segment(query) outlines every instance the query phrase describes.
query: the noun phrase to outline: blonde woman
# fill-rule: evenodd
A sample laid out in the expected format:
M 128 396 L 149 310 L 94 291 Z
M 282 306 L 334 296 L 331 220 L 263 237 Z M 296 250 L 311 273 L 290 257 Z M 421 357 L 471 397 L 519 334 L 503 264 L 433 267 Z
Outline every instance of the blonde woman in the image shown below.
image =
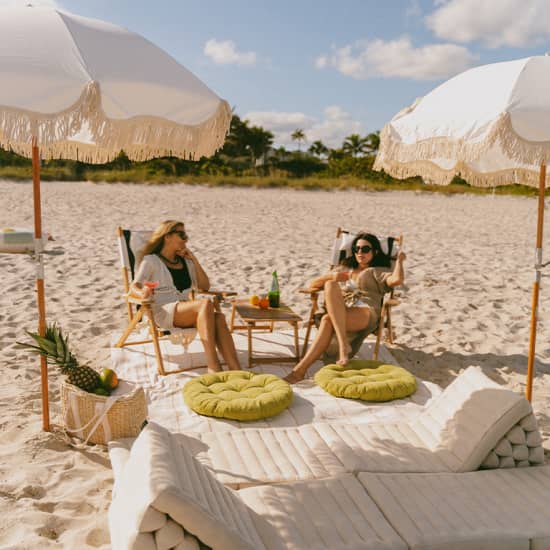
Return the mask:
M 240 369 L 233 340 L 226 323 L 225 316 L 220 312 L 216 311 L 213 302 L 207 299 L 189 300 L 190 290 L 196 287 L 207 291 L 210 287 L 209 278 L 194 254 L 188 247 L 188 236 L 183 222 L 169 220 L 160 224 L 141 252 L 141 261 L 131 287 L 131 293 L 138 298 L 145 299 L 153 296 L 153 291 L 143 283 L 150 282 L 158 282 L 158 286 L 154 291 L 154 301 L 152 308 L 157 324 L 164 329 L 196 327 L 204 347 L 209 372 L 216 372 L 222 369 L 215 349 L 218 348 L 229 369 L 234 370 Z

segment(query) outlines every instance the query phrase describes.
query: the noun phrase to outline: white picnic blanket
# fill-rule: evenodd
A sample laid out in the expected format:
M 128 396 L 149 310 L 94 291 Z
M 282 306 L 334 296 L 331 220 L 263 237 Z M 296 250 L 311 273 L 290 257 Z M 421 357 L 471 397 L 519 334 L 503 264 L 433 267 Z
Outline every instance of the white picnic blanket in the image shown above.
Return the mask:
M 152 343 L 120 348 L 113 347 L 119 336 L 114 333 L 111 351 L 113 366 L 120 378 L 140 384 L 145 390 L 148 401 L 149 418 L 174 433 L 224 431 L 252 427 L 284 427 L 305 425 L 314 422 L 347 422 L 355 424 L 384 419 L 398 420 L 419 413 L 431 399 L 441 393 L 441 389 L 435 384 L 418 380 L 418 389 L 411 397 L 386 403 L 369 403 L 357 400 L 337 398 L 327 393 L 316 385 L 312 378 L 307 379 L 293 386 L 294 400 L 289 408 L 277 416 L 259 421 L 243 422 L 211 418 L 199 415 L 188 408 L 183 399 L 182 388 L 188 380 L 206 372 L 205 368 L 159 377 Z M 294 346 L 292 329 L 272 332 L 255 332 L 253 346 L 258 355 L 293 355 Z M 183 347 L 168 340 L 161 340 L 165 370 L 177 369 L 183 362 Z M 247 370 L 247 341 L 246 332 L 233 332 L 238 355 L 243 370 Z M 292 369 L 292 363 L 274 363 L 253 367 L 254 371 L 284 376 Z M 204 364 L 201 342 L 197 339 L 188 347 L 194 364 Z M 364 358 L 372 357 L 372 344 L 367 339 L 358 355 Z M 379 355 L 380 360 L 398 364 L 383 345 Z M 323 365 L 318 361 L 307 374 L 311 377 Z M 300 345 L 303 341 L 304 330 L 300 329 Z

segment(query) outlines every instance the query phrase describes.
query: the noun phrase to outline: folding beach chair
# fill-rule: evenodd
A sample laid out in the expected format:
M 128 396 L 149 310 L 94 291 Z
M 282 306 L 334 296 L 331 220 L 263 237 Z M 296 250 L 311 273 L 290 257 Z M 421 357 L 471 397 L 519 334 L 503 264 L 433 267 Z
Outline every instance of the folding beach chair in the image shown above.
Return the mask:
M 136 260 L 136 255 L 144 246 L 152 234 L 151 230 L 129 230 L 118 227 L 117 229 L 121 268 L 125 293 L 124 298 L 126 303 L 129 323 L 115 346 L 120 347 L 149 343 L 153 343 L 159 375 L 172 374 L 203 367 L 207 365 L 194 365 L 190 367 L 169 371 L 165 371 L 159 342 L 161 338 L 172 337 L 170 331 L 160 329 L 156 324 L 151 306 L 153 299 L 143 300 L 129 295 L 130 285 L 137 269 Z M 229 291 L 192 289 L 191 295 L 192 299 L 198 294 L 206 294 L 212 296 L 217 308 L 219 307 L 219 302 L 226 297 L 236 295 L 236 292 Z M 145 318 L 149 329 L 149 337 L 135 341 L 127 341 L 130 335 Z M 177 329 L 183 334 L 187 331 L 196 334 L 196 329 Z
M 386 339 L 389 343 L 393 343 L 393 329 L 391 319 L 391 308 L 399 303 L 394 297 L 393 289 L 383 297 L 380 320 L 378 326 L 374 332 L 376 339 L 373 355 L 373 360 L 378 358 L 380 344 L 385 328 L 386 330 Z M 351 244 L 356 234 L 338 227 L 332 250 L 330 261 L 330 269 L 334 268 L 345 258 L 351 255 Z M 311 306 L 309 316 L 305 324 L 307 328 L 302 351 L 302 357 L 307 352 L 312 326 L 318 327 L 323 314 L 320 310 L 319 299 L 322 290 L 301 289 L 300 292 L 309 295 L 311 299 Z M 383 252 L 390 256 L 392 267 L 397 255 L 403 244 L 403 236 L 378 236 Z M 354 356 L 360 348 L 364 340 L 370 333 L 366 330 L 348 334 L 351 338 L 350 344 L 352 349 L 350 357 Z M 335 360 L 331 353 L 325 353 L 323 359 L 326 363 Z

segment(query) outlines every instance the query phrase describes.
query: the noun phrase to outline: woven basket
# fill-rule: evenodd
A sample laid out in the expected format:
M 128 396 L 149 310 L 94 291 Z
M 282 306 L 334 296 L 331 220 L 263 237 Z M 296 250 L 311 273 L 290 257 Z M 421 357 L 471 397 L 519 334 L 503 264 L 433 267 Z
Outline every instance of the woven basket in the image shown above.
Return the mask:
M 87 392 L 63 380 L 61 387 L 62 412 L 65 429 L 70 435 L 89 443 L 105 445 L 111 440 L 129 437 L 136 437 L 144 425 L 147 415 L 147 405 L 143 388 L 126 381 L 120 381 L 119 386 L 113 396 L 107 397 Z M 109 407 L 107 412 L 105 414 L 105 407 Z

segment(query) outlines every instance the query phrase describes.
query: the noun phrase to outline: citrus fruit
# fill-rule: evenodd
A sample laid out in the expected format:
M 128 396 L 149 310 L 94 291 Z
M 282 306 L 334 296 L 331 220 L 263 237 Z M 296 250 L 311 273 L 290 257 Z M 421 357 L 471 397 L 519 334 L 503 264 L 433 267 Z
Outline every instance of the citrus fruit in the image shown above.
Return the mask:
M 252 295 L 249 299 L 249 303 L 254 306 L 258 306 L 260 302 L 260 297 L 256 295 Z
M 118 385 L 119 381 L 115 371 L 109 368 L 103 368 L 99 375 L 103 388 L 110 390 L 116 388 Z
M 105 388 L 100 386 L 100 387 L 95 388 L 93 391 L 94 394 L 104 396 L 108 396 L 110 395 L 110 391 L 109 390 Z
M 259 301 L 259 303 L 258 304 L 261 309 L 268 309 L 269 307 L 269 299 L 266 297 L 262 297 Z

